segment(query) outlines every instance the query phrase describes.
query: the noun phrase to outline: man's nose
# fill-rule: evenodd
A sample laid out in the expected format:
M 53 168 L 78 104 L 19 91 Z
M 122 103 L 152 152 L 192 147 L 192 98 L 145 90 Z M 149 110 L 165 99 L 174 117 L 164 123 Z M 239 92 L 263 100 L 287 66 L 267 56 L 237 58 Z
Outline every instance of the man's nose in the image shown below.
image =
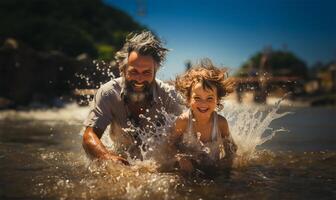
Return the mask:
M 139 83 L 143 83 L 144 81 L 144 77 L 141 75 L 137 75 L 135 78 L 136 82 Z

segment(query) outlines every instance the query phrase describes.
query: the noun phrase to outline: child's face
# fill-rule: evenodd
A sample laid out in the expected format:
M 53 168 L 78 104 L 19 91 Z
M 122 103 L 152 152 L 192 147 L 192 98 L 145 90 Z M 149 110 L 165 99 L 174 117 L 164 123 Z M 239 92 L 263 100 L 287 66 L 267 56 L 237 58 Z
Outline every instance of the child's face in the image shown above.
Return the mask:
M 217 105 L 217 88 L 214 86 L 212 86 L 212 89 L 204 89 L 202 85 L 203 84 L 199 82 L 192 87 L 189 101 L 189 105 L 194 115 L 200 116 L 203 117 L 210 117 L 212 113 L 215 109 Z

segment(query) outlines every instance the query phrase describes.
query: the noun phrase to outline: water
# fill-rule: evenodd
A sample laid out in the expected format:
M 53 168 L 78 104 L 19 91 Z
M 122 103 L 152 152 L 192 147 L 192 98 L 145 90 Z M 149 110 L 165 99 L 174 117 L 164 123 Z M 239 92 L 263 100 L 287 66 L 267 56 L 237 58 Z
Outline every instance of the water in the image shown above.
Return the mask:
M 336 124 L 330 120 L 336 117 L 336 108 L 295 108 L 283 107 L 277 112 L 271 107 L 248 107 L 232 104 L 226 104 L 223 113 L 228 119 L 232 135 L 239 145 L 241 161 L 231 172 L 224 171 L 213 179 L 191 178 L 184 178 L 175 172 L 158 172 L 156 163 L 151 160 L 136 163 L 131 168 L 108 162 L 104 163 L 88 162 L 81 147 L 81 123 L 88 111 L 85 107 L 70 106 L 62 109 L 25 112 L 5 111 L 0 112 L 0 199 L 150 199 L 272 199 L 336 199 L 336 179 L 335 175 L 336 157 L 336 139 L 335 134 Z M 282 118 L 276 113 L 292 112 Z M 261 135 L 265 138 L 270 136 L 268 141 L 259 140 Z M 288 130 L 277 133 L 273 135 L 276 130 Z M 274 129 L 267 129 L 268 125 Z

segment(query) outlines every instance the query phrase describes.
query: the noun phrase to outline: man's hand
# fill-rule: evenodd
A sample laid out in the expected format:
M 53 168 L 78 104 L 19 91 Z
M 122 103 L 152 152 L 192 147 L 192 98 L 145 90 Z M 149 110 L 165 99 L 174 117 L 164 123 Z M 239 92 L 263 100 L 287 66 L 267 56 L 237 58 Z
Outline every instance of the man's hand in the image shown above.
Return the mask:
M 83 148 L 85 149 L 86 153 L 90 155 L 91 157 L 100 159 L 105 160 L 112 160 L 118 162 L 120 162 L 126 165 L 129 165 L 129 162 L 125 159 L 121 157 L 114 154 L 108 150 L 106 148 L 100 140 L 103 131 L 100 131 L 96 129 L 91 127 L 87 127 L 84 133 L 83 138 Z
M 130 165 L 128 161 L 125 159 L 119 156 L 114 155 L 110 153 L 108 153 L 103 155 L 99 158 L 105 160 L 111 160 L 115 162 L 120 162 L 125 165 Z

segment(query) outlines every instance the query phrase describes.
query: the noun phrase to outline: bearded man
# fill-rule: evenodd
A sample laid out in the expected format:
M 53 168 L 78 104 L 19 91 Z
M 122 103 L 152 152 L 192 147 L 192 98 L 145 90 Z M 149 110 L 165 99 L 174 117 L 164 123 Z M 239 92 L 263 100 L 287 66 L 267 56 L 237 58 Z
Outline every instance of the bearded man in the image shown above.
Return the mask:
M 173 87 L 155 78 L 157 71 L 164 61 L 168 49 L 164 48 L 162 42 L 149 31 L 145 31 L 138 34 L 132 33 L 128 36 L 122 49 L 115 54 L 116 62 L 121 73 L 121 77 L 113 79 L 100 87 L 95 95 L 93 106 L 87 118 L 84 123 L 86 127 L 83 137 L 83 146 L 87 154 L 91 157 L 106 160 L 112 160 L 128 164 L 125 156 L 128 152 L 134 157 L 141 157 L 139 147 L 142 142 L 138 131 L 128 131 L 131 126 L 143 130 L 147 130 L 149 124 L 148 119 L 151 119 L 151 124 L 163 125 L 165 118 L 162 113 L 162 110 L 169 114 L 179 115 L 182 110 L 180 104 L 181 100 L 178 96 Z M 108 150 L 100 140 L 104 132 L 108 125 L 110 125 L 110 136 L 114 143 L 119 144 L 118 151 L 114 152 Z M 140 117 L 145 115 L 146 118 Z M 154 132 L 157 130 L 149 130 Z

